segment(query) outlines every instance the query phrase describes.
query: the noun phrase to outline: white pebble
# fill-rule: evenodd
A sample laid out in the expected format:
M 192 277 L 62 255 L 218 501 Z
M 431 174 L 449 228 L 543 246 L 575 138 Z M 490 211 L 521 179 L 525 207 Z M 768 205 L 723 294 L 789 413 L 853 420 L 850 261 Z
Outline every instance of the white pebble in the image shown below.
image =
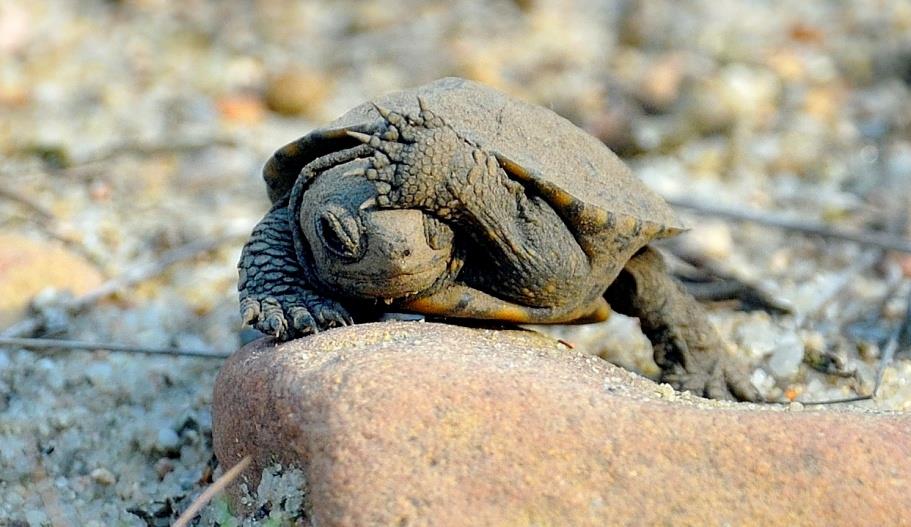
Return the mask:
M 61 367 L 52 360 L 48 358 L 42 358 L 37 361 L 36 367 L 44 373 L 46 383 L 53 391 L 58 392 L 64 388 L 65 380 Z
M 775 379 L 769 375 L 762 368 L 755 368 L 751 375 L 751 382 L 761 393 L 766 394 L 775 386 Z
M 179 436 L 174 430 L 168 427 L 164 427 L 159 429 L 157 437 L 157 446 L 163 450 L 168 450 L 176 448 L 179 443 Z
M 116 477 L 110 471 L 105 468 L 98 468 L 93 470 L 90 474 L 93 480 L 102 485 L 113 485 L 116 481 Z
M 794 334 L 783 334 L 780 338 L 768 362 L 768 366 L 772 374 L 777 378 L 781 380 L 790 380 L 797 374 L 804 357 L 804 348 L 802 343 Z
M 47 520 L 47 516 L 43 511 L 39 510 L 30 510 L 25 513 L 25 518 L 30 527 L 38 527 L 46 524 Z

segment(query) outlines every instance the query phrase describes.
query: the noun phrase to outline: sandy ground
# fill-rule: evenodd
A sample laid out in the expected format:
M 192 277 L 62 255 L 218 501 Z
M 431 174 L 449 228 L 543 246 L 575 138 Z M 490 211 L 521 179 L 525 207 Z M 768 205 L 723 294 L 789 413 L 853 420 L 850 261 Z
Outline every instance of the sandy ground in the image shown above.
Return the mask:
M 30 302 L 46 323 L 27 335 L 228 353 L 243 339 L 236 307 L 235 265 L 244 237 L 269 206 L 258 171 L 274 149 L 373 95 L 450 75 L 473 78 L 551 108 L 598 136 L 622 155 L 649 186 L 666 196 L 856 230 L 882 230 L 905 237 L 911 170 L 911 4 L 902 1 L 814 2 L 608 1 L 419 1 L 219 2 L 0 0 L 0 323 L 13 325 Z M 153 356 L 102 351 L 30 351 L 11 346 L 0 348 L 0 525 L 162 525 L 210 480 L 211 448 L 209 402 L 219 359 Z M 693 230 L 668 248 L 751 285 L 792 310 L 790 314 L 739 311 L 732 302 L 713 305 L 712 317 L 737 354 L 752 365 L 754 383 L 771 399 L 817 401 L 871 393 L 885 342 L 906 317 L 911 259 L 901 253 L 681 212 Z M 653 375 L 657 372 L 634 320 L 617 316 L 605 324 L 555 331 L 597 354 Z M 83 293 L 109 279 L 128 277 L 178 248 L 202 240 L 213 248 L 73 311 L 64 288 Z M 903 410 L 911 409 L 911 366 L 904 332 L 877 397 L 865 406 Z

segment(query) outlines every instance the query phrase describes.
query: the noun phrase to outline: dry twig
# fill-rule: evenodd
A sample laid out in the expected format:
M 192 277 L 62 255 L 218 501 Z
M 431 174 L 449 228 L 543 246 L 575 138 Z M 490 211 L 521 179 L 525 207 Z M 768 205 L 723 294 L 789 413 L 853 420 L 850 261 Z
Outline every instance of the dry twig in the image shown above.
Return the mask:
M 200 254 L 214 250 L 229 242 L 241 239 L 248 234 L 244 232 L 233 232 L 211 239 L 194 241 L 166 252 L 157 260 L 146 264 L 141 264 L 128 269 L 121 274 L 105 282 L 98 287 L 66 303 L 61 307 L 70 312 L 77 312 L 90 306 L 110 295 L 121 291 L 160 274 L 176 263 L 192 258 Z M 43 321 L 40 317 L 32 317 L 21 321 L 3 331 L 0 336 L 7 337 L 19 337 L 31 334 L 42 327 Z
M 858 396 L 821 401 L 815 401 L 801 402 L 799 403 L 805 406 L 819 406 L 826 405 L 843 404 L 863 401 L 872 399 L 874 395 L 858 395 Z
M 909 291 L 906 302 L 906 310 L 904 316 L 891 333 L 889 338 L 882 352 L 877 370 L 875 382 L 872 394 L 877 395 L 881 386 L 886 367 L 892 362 L 899 347 L 899 343 L 900 337 L 908 331 L 911 324 L 911 293 Z
M 157 260 L 128 269 L 121 274 L 109 280 L 73 301 L 72 308 L 77 310 L 87 307 L 108 296 L 121 291 L 160 274 L 172 265 L 194 257 L 200 254 L 212 251 L 229 242 L 245 237 L 249 234 L 244 231 L 226 234 L 210 240 L 197 240 L 166 252 Z
M 735 209 L 715 206 L 684 199 L 666 199 L 673 206 L 690 210 L 698 214 L 758 224 L 820 237 L 845 241 L 876 247 L 883 249 L 911 253 L 911 240 L 881 231 L 873 231 L 849 230 L 830 227 L 824 224 L 804 221 L 785 217 L 780 213 L 768 213 L 752 210 Z
M 172 527 L 186 527 L 189 523 L 201 510 L 205 505 L 235 479 L 247 468 L 252 461 L 251 456 L 247 455 L 215 481 L 193 501 L 189 507 L 183 512 L 173 524 Z
M 215 358 L 225 358 L 231 354 L 226 352 L 172 348 L 159 348 L 107 343 L 95 343 L 71 340 L 34 338 L 0 337 L 0 346 L 19 347 L 29 349 L 50 349 L 83 350 L 91 351 L 98 350 L 147 354 L 153 354 Z
M 17 204 L 40 217 L 42 220 L 49 221 L 53 220 L 54 216 L 47 208 L 35 201 L 22 194 L 0 184 L 0 198 Z
M 794 322 L 795 327 L 799 329 L 804 327 L 807 321 L 818 313 L 847 287 L 856 281 L 857 276 L 869 269 L 881 259 L 882 255 L 881 251 L 874 251 L 862 254 L 855 262 L 836 276 L 828 285 L 828 287 L 817 296 L 813 304 L 795 315 Z

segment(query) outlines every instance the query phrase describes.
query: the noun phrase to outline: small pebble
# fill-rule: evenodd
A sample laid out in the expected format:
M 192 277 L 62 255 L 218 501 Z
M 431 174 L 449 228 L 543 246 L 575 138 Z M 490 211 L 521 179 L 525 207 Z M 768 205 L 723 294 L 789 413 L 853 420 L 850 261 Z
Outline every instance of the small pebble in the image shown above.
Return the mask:
M 173 462 L 167 458 L 161 458 L 156 462 L 154 467 L 159 480 L 163 480 L 166 475 L 171 472 L 174 468 Z
M 158 430 L 156 446 L 163 451 L 167 451 L 175 449 L 179 445 L 180 439 L 177 433 L 172 428 L 164 427 Z
M 682 238 L 682 243 L 695 254 L 703 254 L 711 258 L 722 261 L 726 260 L 731 255 L 734 245 L 730 226 L 727 222 L 715 221 L 706 221 L 694 226 L 692 231 Z
M 105 486 L 114 484 L 116 481 L 116 477 L 108 469 L 104 468 L 95 468 L 90 474 L 93 480 L 100 484 Z
M 37 527 L 42 526 L 47 524 L 47 517 L 44 511 L 38 510 L 30 510 L 25 512 L 26 521 L 30 527 Z
M 289 69 L 270 78 L 267 85 L 265 96 L 265 101 L 268 108 L 273 111 L 280 114 L 290 116 L 311 115 L 319 109 L 330 92 L 330 83 L 328 78 L 315 72 L 296 69 Z
M 804 347 L 807 353 L 814 353 L 818 354 L 824 352 L 826 348 L 826 344 L 825 337 L 820 333 L 816 331 L 809 331 L 802 334 L 802 339 Z
M 797 339 L 796 335 L 790 334 L 780 335 L 780 339 L 771 356 L 768 362 L 768 367 L 773 375 L 780 380 L 791 380 L 798 372 L 804 356 L 804 348 L 801 342 Z
M 658 385 L 656 392 L 661 398 L 670 401 L 674 401 L 677 397 L 677 393 L 671 385 L 666 383 L 662 383 Z

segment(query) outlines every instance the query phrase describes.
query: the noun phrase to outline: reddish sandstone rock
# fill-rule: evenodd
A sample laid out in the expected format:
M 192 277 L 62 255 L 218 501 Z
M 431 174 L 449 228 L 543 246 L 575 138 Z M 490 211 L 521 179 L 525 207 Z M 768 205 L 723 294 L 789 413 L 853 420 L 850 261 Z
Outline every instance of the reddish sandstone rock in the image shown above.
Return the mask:
M 242 478 L 253 489 L 263 468 L 275 461 L 301 466 L 309 483 L 310 516 L 317 525 L 829 525 L 840 524 L 899 525 L 911 519 L 911 416 L 840 411 L 785 411 L 680 397 L 659 386 L 531 332 L 483 330 L 431 323 L 384 323 L 341 328 L 277 346 L 264 339 L 239 350 L 223 367 L 215 387 L 213 432 L 216 453 L 223 466 L 231 466 L 249 453 L 255 461 Z M 230 490 L 237 504 L 238 484 Z
M 33 297 L 47 287 L 70 291 L 76 295 L 82 294 L 102 284 L 103 277 L 89 262 L 65 248 L 62 244 L 56 242 L 40 241 L 14 234 L 0 234 L 0 327 L 10 324 L 23 315 L 26 307 Z

